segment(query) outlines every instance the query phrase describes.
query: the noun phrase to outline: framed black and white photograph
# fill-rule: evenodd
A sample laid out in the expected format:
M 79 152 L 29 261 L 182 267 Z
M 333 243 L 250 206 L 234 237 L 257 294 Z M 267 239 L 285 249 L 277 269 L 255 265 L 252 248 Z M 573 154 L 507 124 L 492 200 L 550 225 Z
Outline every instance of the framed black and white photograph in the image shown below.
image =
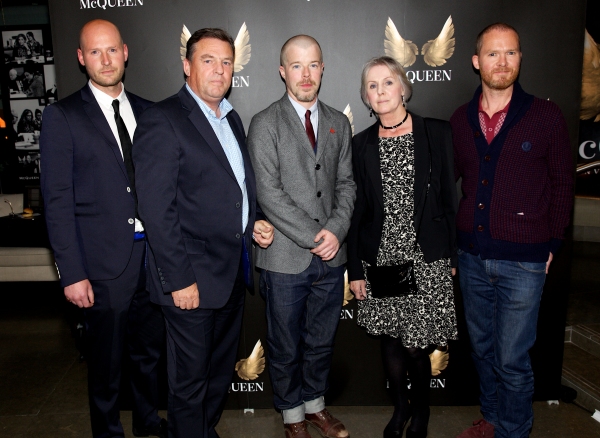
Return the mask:
M 44 73 L 46 104 L 48 105 L 54 103 L 58 98 L 56 82 L 55 66 L 52 64 L 42 66 L 44 69 Z
M 13 62 L 18 64 L 39 63 L 46 63 L 47 49 L 51 58 L 51 49 L 44 46 L 43 30 L 39 29 L 29 29 L 7 30 L 3 31 L 2 34 L 5 63 Z
M 43 112 L 45 105 L 38 100 L 28 99 L 30 100 L 18 100 L 11 103 L 11 107 L 13 127 L 17 135 L 15 146 L 16 151 L 34 151 L 39 150 L 39 139 L 41 127 Z
M 10 99 L 43 98 L 46 96 L 46 90 L 44 78 L 44 73 L 46 70 L 45 65 L 35 64 L 26 64 L 24 65 L 12 63 L 7 66 L 8 70 L 6 74 L 7 86 Z M 52 74 L 54 71 L 54 65 L 50 65 L 52 68 Z
M 33 179 L 38 179 L 40 174 L 40 155 L 39 151 L 35 152 L 24 152 L 18 151 L 17 154 L 18 164 L 21 170 L 22 179 L 32 180 Z

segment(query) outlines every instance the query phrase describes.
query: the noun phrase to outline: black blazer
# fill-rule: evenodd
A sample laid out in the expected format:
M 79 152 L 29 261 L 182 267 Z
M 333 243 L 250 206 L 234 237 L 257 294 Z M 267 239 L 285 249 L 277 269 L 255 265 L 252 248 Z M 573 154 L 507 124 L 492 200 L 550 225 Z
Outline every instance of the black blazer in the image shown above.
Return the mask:
M 88 84 L 81 90 L 45 108 L 40 141 L 42 167 L 41 185 L 45 206 L 45 213 L 49 236 L 63 287 L 83 280 L 105 280 L 117 278 L 127 266 L 132 252 L 134 237 L 135 202 L 132 193 L 128 190 L 130 183 L 121 153 L 116 139 Z M 152 102 L 126 92 L 136 120 Z
M 421 229 L 417 240 L 428 263 L 444 258 L 452 258 L 452 267 L 457 265 L 455 219 L 457 208 L 457 195 L 453 172 L 453 152 L 451 131 L 449 122 L 430 118 L 426 119 L 411 113 L 413 123 L 415 176 L 414 185 L 414 216 L 415 231 L 421 221 Z M 377 122 L 353 138 L 353 166 L 354 176 L 357 186 L 357 198 L 348 237 L 348 272 L 350 281 L 364 279 L 362 259 L 371 265 L 376 265 L 384 220 L 384 210 L 383 189 L 379 158 L 378 133 L 379 126 Z M 430 169 L 429 163 L 428 138 L 431 152 L 431 183 L 429 193 L 426 198 L 427 185 Z
M 249 218 L 245 235 L 242 229 L 241 215 L 243 196 L 227 157 L 213 129 L 198 104 L 184 86 L 179 92 L 147 109 L 139 120 L 133 144 L 133 153 L 139 214 L 144 223 L 149 244 L 148 269 L 148 287 L 152 302 L 173 307 L 172 292 L 197 283 L 200 296 L 200 308 L 215 309 L 223 307 L 229 299 L 238 272 L 243 238 L 251 255 L 251 236 L 257 211 L 255 178 L 246 145 L 243 124 L 234 109 L 227 115 L 227 119 L 240 147 L 244 162 L 249 208 Z

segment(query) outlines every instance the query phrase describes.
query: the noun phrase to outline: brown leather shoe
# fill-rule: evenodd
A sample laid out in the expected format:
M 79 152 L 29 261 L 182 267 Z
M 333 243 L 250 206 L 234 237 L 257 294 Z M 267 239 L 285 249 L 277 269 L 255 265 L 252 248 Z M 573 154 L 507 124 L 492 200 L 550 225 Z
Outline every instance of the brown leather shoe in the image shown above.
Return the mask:
M 284 424 L 285 438 L 312 438 L 308 431 L 306 427 L 306 423 L 304 421 L 296 423 Z
M 305 414 L 306 421 L 317 430 L 322 437 L 327 438 L 349 438 L 349 434 L 342 422 L 331 415 L 327 409 L 323 409 L 322 411 L 312 414 Z

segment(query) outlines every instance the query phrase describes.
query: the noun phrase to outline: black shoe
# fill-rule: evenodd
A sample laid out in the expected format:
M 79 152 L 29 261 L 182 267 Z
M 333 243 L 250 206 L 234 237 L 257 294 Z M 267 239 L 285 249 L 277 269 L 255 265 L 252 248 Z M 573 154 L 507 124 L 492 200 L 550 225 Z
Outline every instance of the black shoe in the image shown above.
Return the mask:
M 142 437 L 155 436 L 161 438 L 168 438 L 168 425 L 167 420 L 161 419 L 158 425 L 149 428 L 143 427 L 139 428 L 133 425 L 132 431 L 134 436 L 138 437 Z
M 407 420 L 402 423 L 402 424 L 400 429 L 395 430 L 395 427 L 391 425 L 391 421 L 385 428 L 383 434 L 383 438 L 401 438 L 403 434 L 404 429 L 407 423 Z
M 406 432 L 406 438 L 426 438 L 427 436 L 427 430 L 418 432 L 412 431 L 411 429 L 407 429 Z

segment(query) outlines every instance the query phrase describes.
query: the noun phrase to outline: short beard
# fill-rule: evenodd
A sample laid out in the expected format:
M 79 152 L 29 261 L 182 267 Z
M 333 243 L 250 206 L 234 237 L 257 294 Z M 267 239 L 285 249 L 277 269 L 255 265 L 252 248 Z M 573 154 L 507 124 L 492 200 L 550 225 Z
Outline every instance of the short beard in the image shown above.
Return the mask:
M 317 91 L 314 92 L 309 94 L 302 94 L 299 92 L 294 93 L 294 95 L 299 102 L 311 102 L 315 100 L 317 96 Z
M 112 87 L 118 85 L 122 80 L 123 75 L 122 73 L 119 77 L 112 80 L 105 78 L 100 75 L 95 75 L 90 78 L 97 84 L 103 87 Z
M 499 80 L 493 80 L 493 74 L 488 75 L 483 73 L 481 76 L 482 82 L 491 89 L 498 90 L 503 90 L 507 89 L 513 85 L 516 81 L 519 74 L 519 70 L 515 70 L 511 75 Z

